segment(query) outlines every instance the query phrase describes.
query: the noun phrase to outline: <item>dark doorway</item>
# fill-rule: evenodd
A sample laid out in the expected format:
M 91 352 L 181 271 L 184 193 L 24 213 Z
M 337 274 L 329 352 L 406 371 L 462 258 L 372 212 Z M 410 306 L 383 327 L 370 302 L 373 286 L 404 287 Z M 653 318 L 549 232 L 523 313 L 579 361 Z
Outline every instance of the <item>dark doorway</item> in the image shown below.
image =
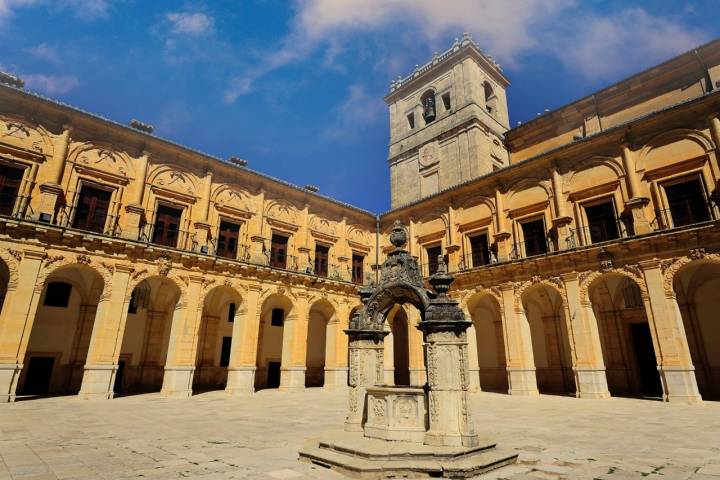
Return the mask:
M 394 379 L 395 385 L 410 385 L 409 360 L 409 354 L 407 322 L 404 311 L 399 311 L 394 317 L 392 326 L 393 340 Z
M 691 180 L 664 186 L 669 205 L 673 226 L 678 227 L 706 221 L 710 220 L 708 208 L 705 198 L 703 185 L 700 179 L 696 178 Z
M 237 257 L 237 250 L 240 226 L 234 223 L 222 221 L 220 225 L 216 255 L 233 259 Z
M 586 216 L 588 221 L 589 239 L 591 243 L 597 243 L 611 240 L 619 238 L 619 233 L 616 220 L 615 209 L 611 200 L 605 202 L 585 207 Z
M 662 388 L 657 367 L 656 359 L 649 324 L 645 323 L 635 323 L 630 325 L 632 339 L 640 377 L 641 395 L 651 397 L 662 397 Z
M 24 386 L 23 394 L 30 395 L 41 395 L 48 394 L 52 372 L 54 365 L 55 357 L 31 357 L 29 363 Z
M 154 226 L 152 243 L 172 247 L 177 247 L 178 240 L 180 229 L 180 222 L 182 210 L 163 205 L 159 205 Z
M 116 373 L 114 382 L 113 389 L 114 394 L 118 394 L 123 393 L 123 378 L 126 364 L 125 360 L 120 360 L 118 363 L 118 367 Z
M 281 369 L 280 371 L 281 363 L 279 362 L 268 362 L 267 379 L 267 388 L 278 388 L 280 385 L 280 381 Z
M 80 193 L 73 222 L 73 228 L 91 231 L 99 233 L 103 233 L 104 231 L 111 199 L 111 192 L 86 185 L 82 187 Z
M 24 169 L 13 168 L 5 165 L 0 164 L 0 215 L 12 215 L 16 200 L 22 178 L 24 173 Z
M 232 337 L 224 336 L 222 339 L 220 361 L 220 367 L 228 367 L 230 362 L 231 347 L 232 341 Z

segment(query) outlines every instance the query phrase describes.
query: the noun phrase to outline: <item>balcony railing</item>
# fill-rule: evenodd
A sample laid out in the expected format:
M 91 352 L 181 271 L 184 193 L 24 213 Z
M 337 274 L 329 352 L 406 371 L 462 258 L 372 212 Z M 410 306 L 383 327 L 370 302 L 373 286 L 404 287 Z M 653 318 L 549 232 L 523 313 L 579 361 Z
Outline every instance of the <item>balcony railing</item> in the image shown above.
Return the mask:
M 180 229 L 174 230 L 163 238 L 155 238 L 156 228 L 155 224 L 145 224 L 140 229 L 138 241 L 154 244 L 167 247 L 195 251 L 197 246 L 194 233 L 189 231 Z
M 597 222 L 580 228 L 570 229 L 569 234 L 565 240 L 565 248 L 573 248 L 610 241 L 634 235 L 634 231 L 631 223 L 623 217 L 619 217 L 609 221 Z
M 655 218 L 651 225 L 657 230 L 665 230 L 683 227 L 720 219 L 720 213 L 718 205 L 714 201 L 710 200 L 702 203 L 700 208 L 694 208 L 688 204 L 684 204 L 672 208 L 657 210 L 655 212 Z
M 12 197 L 7 203 L 0 205 L 0 216 L 4 216 L 19 219 L 29 219 L 33 217 L 33 212 L 30 204 L 31 198 L 30 196 L 18 195 L 13 201 Z

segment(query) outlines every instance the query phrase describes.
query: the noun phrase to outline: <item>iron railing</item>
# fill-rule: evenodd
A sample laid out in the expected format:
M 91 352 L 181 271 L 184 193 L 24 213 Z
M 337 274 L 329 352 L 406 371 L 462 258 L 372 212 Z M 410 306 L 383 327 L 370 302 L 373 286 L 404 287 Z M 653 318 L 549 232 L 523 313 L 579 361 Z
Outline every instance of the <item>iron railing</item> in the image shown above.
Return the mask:
M 713 200 L 709 200 L 698 205 L 699 208 L 695 208 L 687 203 L 666 209 L 661 209 L 655 210 L 655 218 L 651 225 L 657 230 L 665 230 L 683 227 L 720 219 L 720 214 L 718 205 Z
M 596 222 L 589 225 L 569 230 L 569 234 L 565 240 L 565 248 L 573 248 L 606 242 L 635 235 L 632 223 L 624 217 L 619 217 L 603 222 Z

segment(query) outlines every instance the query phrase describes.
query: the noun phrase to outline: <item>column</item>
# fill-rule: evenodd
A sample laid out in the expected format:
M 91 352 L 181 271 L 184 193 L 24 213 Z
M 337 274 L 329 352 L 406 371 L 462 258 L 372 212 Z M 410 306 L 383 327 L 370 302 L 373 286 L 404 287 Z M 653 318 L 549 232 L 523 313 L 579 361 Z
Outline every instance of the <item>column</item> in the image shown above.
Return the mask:
M 363 432 L 363 422 L 366 406 L 366 388 L 381 384 L 383 380 L 384 371 L 383 366 L 383 338 L 387 332 L 381 331 L 356 330 L 351 327 L 346 332 L 349 338 L 349 373 L 348 412 L 345 423 L 345 431 Z
M 307 338 L 309 315 L 307 292 L 297 292 L 297 299 L 290 314 L 286 319 L 284 324 L 281 368 L 280 391 L 291 391 L 304 390 L 305 384 Z
M 500 186 L 496 186 L 495 190 L 496 226 L 494 237 L 497 248 L 497 257 L 498 261 L 506 261 L 509 257 L 511 246 L 509 241 L 511 235 L 506 226 L 504 207 L 504 194 L 500 191 Z
M 138 172 L 135 182 L 135 192 L 129 204 L 125 206 L 126 215 L 124 226 L 121 237 L 134 240 L 139 238 L 141 221 L 144 214 L 144 209 L 142 205 L 145 188 L 149 158 L 150 154 L 145 150 L 137 160 Z
M 466 331 L 469 369 L 469 382 L 468 391 L 473 392 L 481 392 L 480 371 L 478 356 L 477 342 L 475 325 L 470 314 L 465 307 L 464 311 L 465 317 L 471 322 Z
M 114 394 L 113 390 L 127 317 L 131 291 L 128 293 L 128 286 L 133 268 L 129 265 L 115 265 L 110 286 L 105 284 L 103 294 L 97 308 L 88 350 L 79 397 L 86 399 L 111 399 Z
M 649 297 L 646 302 L 646 309 L 648 313 L 648 320 L 656 345 L 656 355 L 666 401 L 690 403 L 697 403 L 701 401 L 682 319 L 677 301 L 672 294 L 666 295 L 663 284 L 663 277 L 657 259 L 640 263 L 645 279 Z
M 640 184 L 636 169 L 636 165 L 634 153 L 628 144 L 622 144 L 622 153 L 623 167 L 625 171 L 629 199 L 626 203 L 626 207 L 631 210 L 633 218 L 633 227 L 636 234 L 641 234 L 650 233 L 652 229 L 648 221 L 644 211 L 649 202 L 649 198 L 641 196 Z
M 39 220 L 44 222 L 51 223 L 54 221 L 58 200 L 64 193 L 61 184 L 62 177 L 64 170 L 70 138 L 71 129 L 67 126 L 63 126 L 63 132 L 59 138 L 54 141 L 55 153 L 53 160 L 49 167 L 48 181 L 40 185 L 41 198 L 39 208 Z
M 415 308 L 406 308 L 408 323 L 408 345 L 410 386 L 423 386 L 427 381 L 427 374 L 425 366 L 423 333 L 418 329 L 421 319 L 420 312 Z
M 260 214 L 256 214 L 251 217 L 248 222 L 248 232 L 250 236 L 251 243 L 249 247 L 249 260 L 253 263 L 260 265 L 267 265 L 269 258 L 269 251 L 266 251 L 264 232 L 264 220 L 263 222 L 265 207 L 265 191 L 261 190 L 256 201 Z M 267 248 L 271 247 L 267 244 Z
M 572 217 L 567 214 L 565 206 L 565 202 L 562 193 L 562 178 L 557 168 L 552 168 L 552 181 L 554 197 L 555 211 L 555 218 L 553 218 L 553 223 L 557 231 L 558 237 L 558 250 L 562 250 L 569 247 L 567 240 L 570 234 L 569 230 L 569 226 L 572 221 Z
M 383 327 L 385 332 L 384 347 L 384 360 L 383 377 L 385 385 L 395 385 L 394 372 L 394 338 L 391 326 L 386 320 Z
M 323 388 L 328 390 L 347 389 L 347 338 L 344 331 L 347 327 L 347 321 L 349 313 L 349 305 L 345 302 L 340 304 L 339 309 L 335 316 L 329 321 L 326 330 L 326 357 L 324 373 L 324 383 Z
M 254 384 L 256 367 L 260 312 L 259 300 L 261 291 L 261 285 L 253 284 L 249 286 L 242 304 L 238 309 L 233 327 L 231 351 L 226 388 L 227 393 L 235 395 L 249 394 L 254 392 Z
M 174 397 L 190 397 L 192 393 L 192 384 L 195 367 L 195 363 L 197 352 L 197 342 L 204 301 L 202 294 L 202 283 L 204 277 L 192 274 L 189 278 L 189 284 L 181 296 L 173 314 L 166 362 L 164 370 L 163 383 L 161 391 L 163 396 Z
M 567 322 L 570 339 L 573 366 L 576 388 L 576 397 L 581 398 L 592 398 L 597 399 L 610 397 L 607 382 L 598 326 L 590 301 L 580 304 L 579 285 L 577 273 L 561 275 L 567 296 L 569 318 Z
M 207 169 L 202 181 L 202 190 L 200 195 L 198 208 L 199 214 L 199 220 L 194 223 L 195 232 L 194 243 L 195 249 L 204 253 L 208 253 L 208 242 L 210 235 L 211 226 L 209 223 L 209 210 L 212 181 L 212 170 Z
M 15 396 L 18 378 L 23 368 L 23 362 L 40 294 L 42 290 L 42 285 L 37 288 L 38 275 L 45 256 L 44 252 L 25 250 L 18 266 L 18 284 L 14 290 L 9 290 L 4 302 L 0 318 L 0 401 L 11 402 L 15 400 Z
M 502 308 L 503 313 L 502 318 L 507 348 L 506 353 L 509 393 L 513 395 L 522 395 L 535 396 L 540 395 L 537 386 L 536 375 L 529 324 L 525 316 L 524 310 L 518 298 L 518 309 L 515 305 L 515 295 L 512 283 L 508 282 L 500 285 L 503 303 Z

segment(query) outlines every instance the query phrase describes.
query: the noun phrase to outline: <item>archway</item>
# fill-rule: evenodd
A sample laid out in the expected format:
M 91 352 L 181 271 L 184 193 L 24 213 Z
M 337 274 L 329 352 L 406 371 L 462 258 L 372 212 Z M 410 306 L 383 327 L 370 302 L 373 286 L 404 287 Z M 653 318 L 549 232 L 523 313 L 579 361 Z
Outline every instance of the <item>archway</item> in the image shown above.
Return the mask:
M 335 317 L 335 310 L 332 304 L 326 300 L 322 299 L 315 302 L 311 307 L 309 311 L 307 338 L 305 382 L 305 387 L 322 387 L 325 383 L 325 370 L 326 362 L 333 357 L 333 352 L 328 351 L 333 344 L 335 334 L 333 321 L 337 320 Z
M 281 294 L 271 294 L 263 303 L 261 309 L 256 365 L 255 384 L 255 389 L 274 388 L 279 388 L 280 384 L 284 335 L 284 324 L 287 317 L 291 315 L 293 307 L 292 301 L 287 297 Z
M 154 392 L 160 391 L 163 380 L 173 314 L 179 303 L 181 291 L 175 282 L 163 276 L 154 276 L 142 281 L 133 289 L 128 307 L 128 313 L 123 335 L 114 387 L 115 395 Z
M 46 279 L 37 305 L 24 359 L 24 365 L 19 379 L 18 390 L 21 396 L 31 396 L 51 394 L 76 394 L 80 388 L 96 312 L 104 286 L 103 278 L 95 269 L 83 264 L 74 264 L 57 268 Z
M 654 398 L 662 398 L 662 386 L 660 380 L 652 337 L 640 288 L 634 280 L 624 275 L 609 273 L 596 278 L 588 287 L 588 293 L 598 325 L 609 392 L 613 396 L 644 396 Z
M 388 314 L 388 320 L 392 334 L 392 338 L 393 366 L 394 370 L 393 379 L 395 385 L 410 385 L 409 339 L 407 312 L 399 305 L 390 316 Z
M 477 365 L 479 372 L 479 378 L 481 390 L 486 391 L 508 393 L 508 383 L 504 339 L 500 308 L 496 299 L 488 293 L 473 295 L 468 301 L 468 308 L 475 330 L 475 338 L 477 350 Z
M 548 285 L 538 284 L 527 288 L 522 294 L 521 298 L 527 320 L 530 328 L 533 353 L 538 389 L 541 393 L 558 394 L 575 394 L 575 387 L 572 369 L 570 343 L 565 318 L 563 301 L 558 291 Z
M 227 382 L 227 368 L 229 364 L 231 351 L 233 327 L 236 315 L 240 308 L 242 301 L 240 294 L 231 287 L 222 285 L 214 287 L 205 296 L 201 321 L 196 358 L 196 367 L 193 378 L 193 391 L 198 392 L 224 389 Z
M 689 263 L 677 272 L 674 279 L 674 288 L 679 309 L 681 313 L 699 390 L 703 400 L 720 400 L 720 349 L 716 346 L 720 345 L 720 322 L 717 317 L 720 310 L 720 264 L 709 261 L 700 260 Z

